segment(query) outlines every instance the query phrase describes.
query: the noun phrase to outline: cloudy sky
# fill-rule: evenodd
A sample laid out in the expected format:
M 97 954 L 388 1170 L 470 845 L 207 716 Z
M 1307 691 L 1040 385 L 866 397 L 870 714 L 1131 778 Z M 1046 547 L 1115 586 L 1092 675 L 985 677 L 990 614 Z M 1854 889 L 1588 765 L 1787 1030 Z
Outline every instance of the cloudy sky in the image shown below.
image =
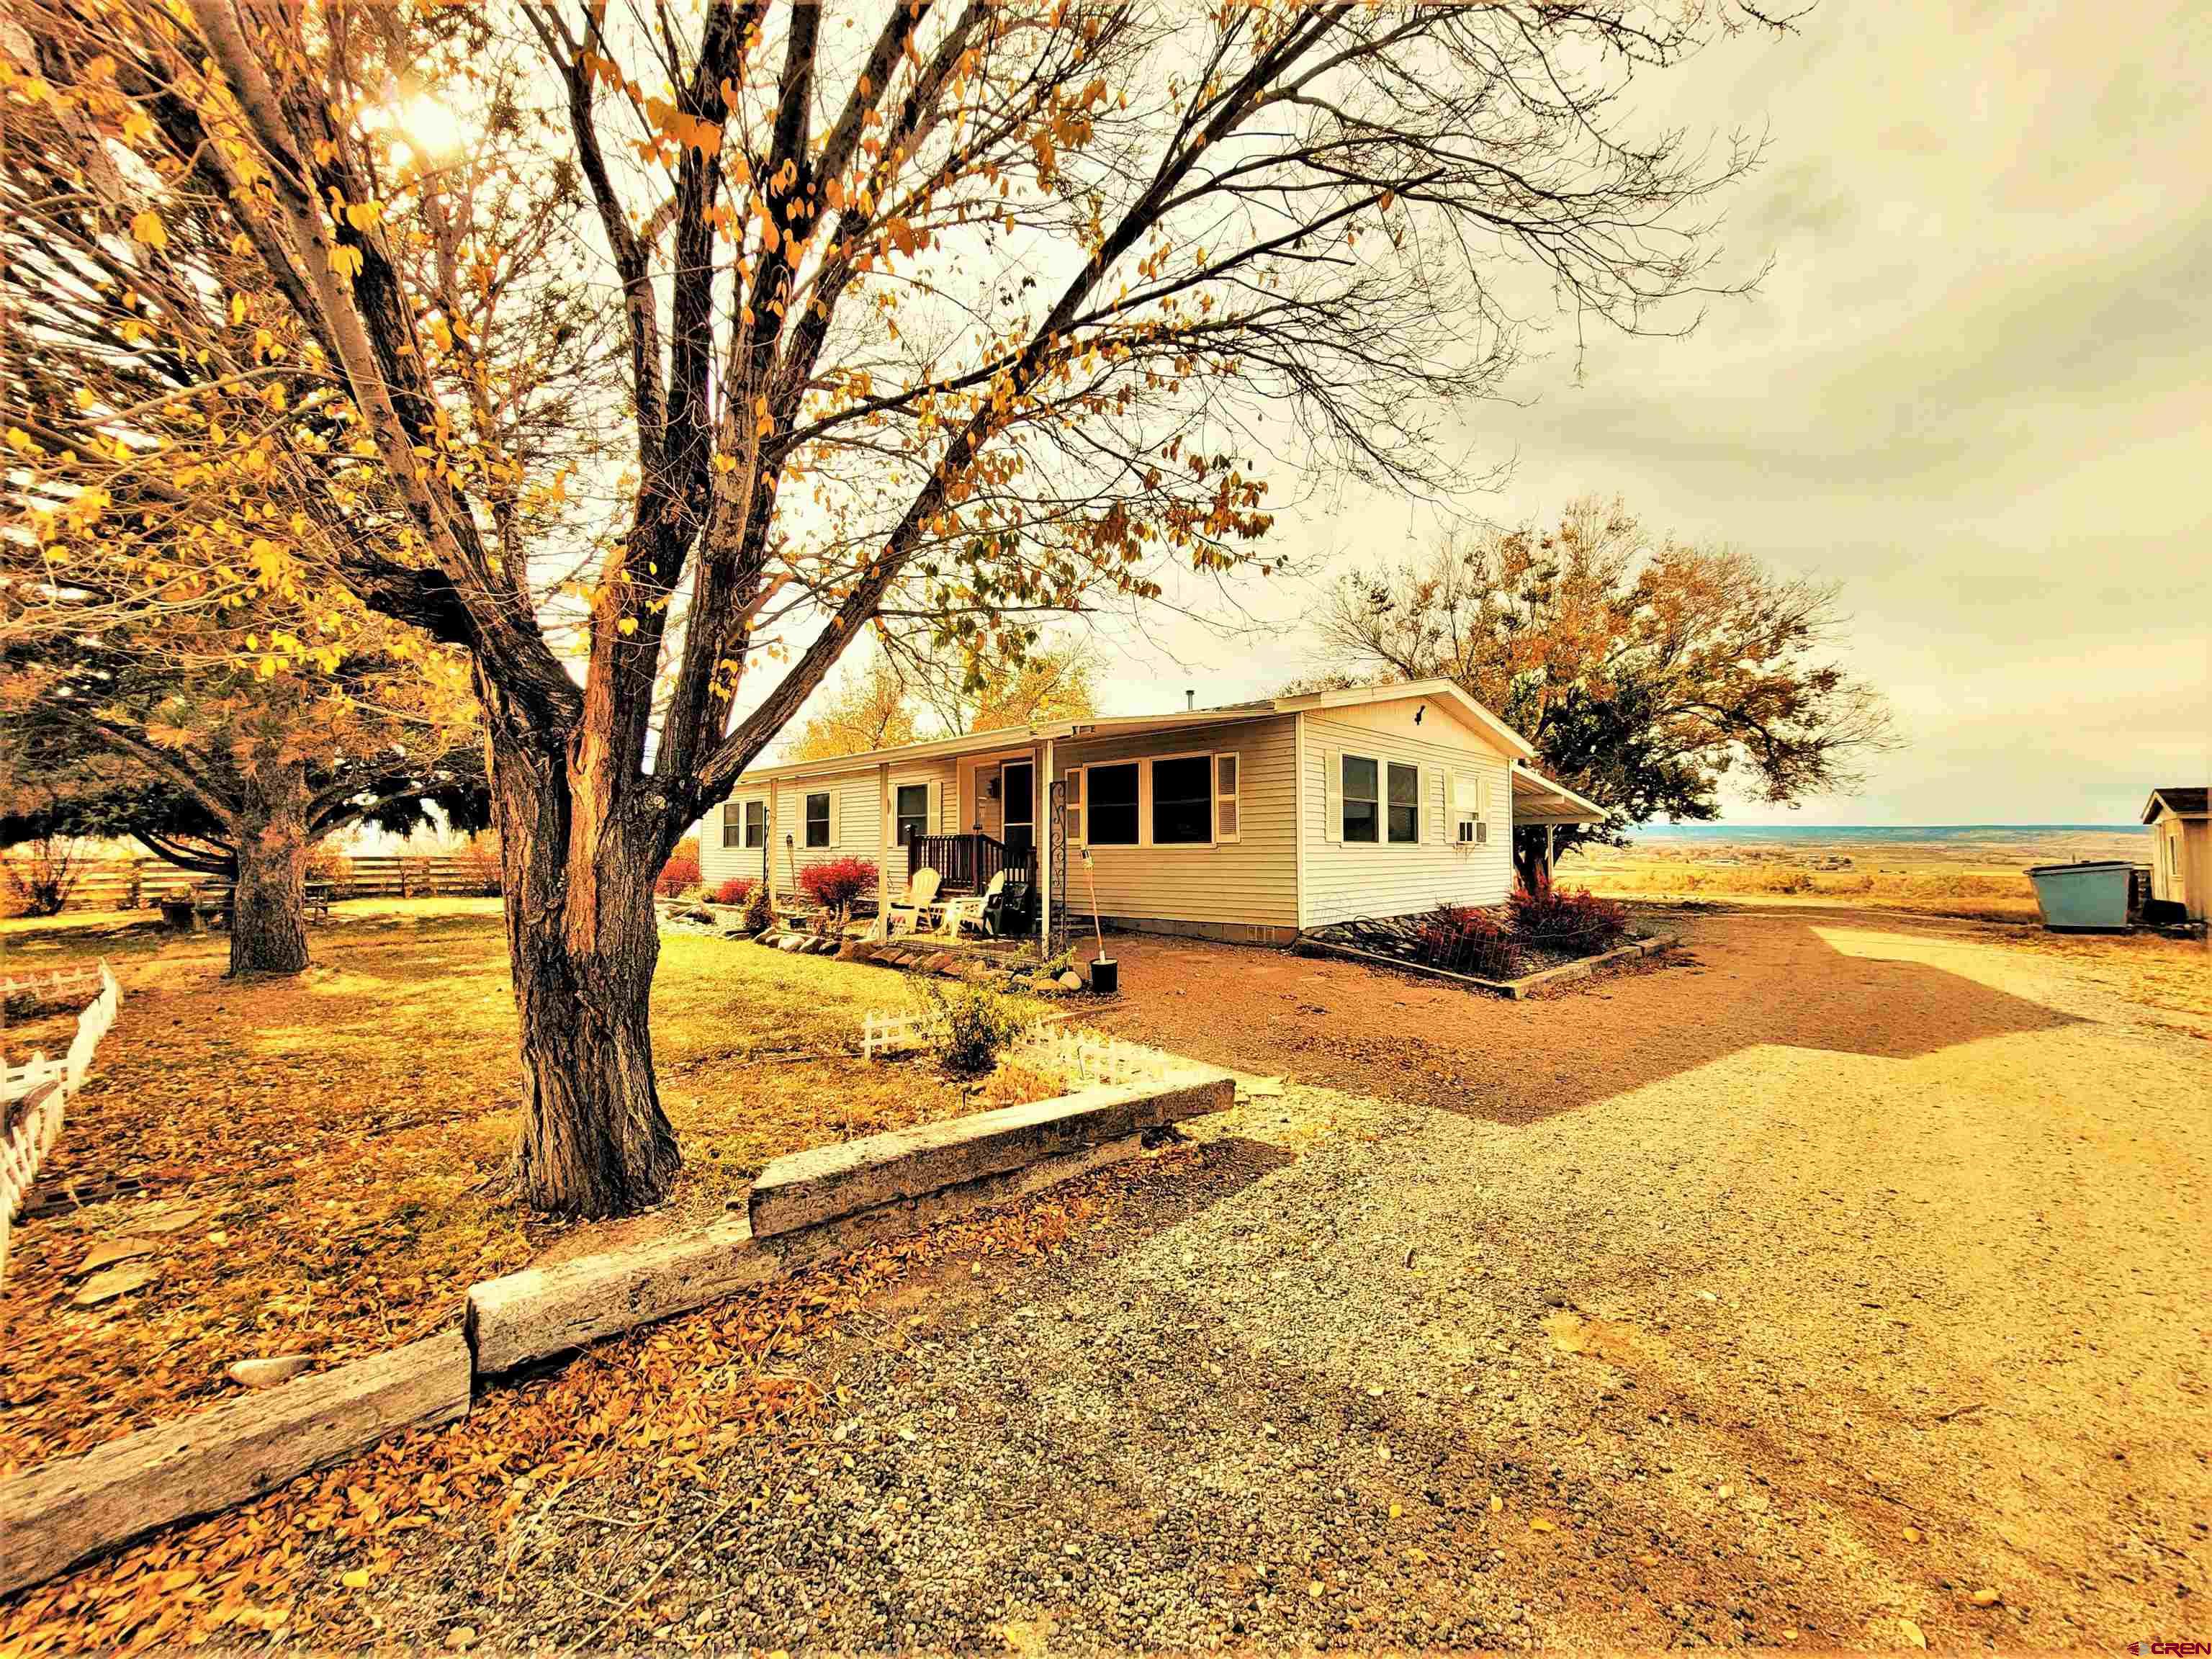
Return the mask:
M 1505 520 L 1548 514 L 1577 493 L 1620 493 L 1650 525 L 1733 544 L 1782 568 L 1839 580 L 1853 621 L 1848 658 L 1892 696 L 1908 747 L 1877 760 L 1864 792 L 1789 813 L 1746 807 L 1733 820 L 1841 823 L 2128 822 L 2153 784 L 2203 781 L 2212 770 L 2212 8 L 2185 3 L 2113 11 L 2084 3 L 1874 6 L 1829 0 L 1788 40 L 1747 34 L 1720 44 L 1653 94 L 1652 118 L 1698 128 L 1768 130 L 1768 161 L 1728 202 L 1728 244 L 1744 269 L 1775 261 L 1756 296 L 1718 303 L 1689 339 L 1595 339 L 1580 362 L 1557 336 L 1514 390 L 1525 403 L 1474 410 L 1466 434 L 1477 453 L 1515 460 L 1506 485 L 1466 507 Z M 1294 580 L 1241 596 L 1284 631 L 1265 644 L 1165 625 L 1159 644 L 1114 654 L 1113 711 L 1156 709 L 1188 683 L 1208 702 L 1271 690 L 1297 664 L 1296 629 L 1311 592 Z M 1284 535 L 1310 578 L 1396 550 L 1431 527 L 1400 504 L 1361 497 L 1300 514 Z

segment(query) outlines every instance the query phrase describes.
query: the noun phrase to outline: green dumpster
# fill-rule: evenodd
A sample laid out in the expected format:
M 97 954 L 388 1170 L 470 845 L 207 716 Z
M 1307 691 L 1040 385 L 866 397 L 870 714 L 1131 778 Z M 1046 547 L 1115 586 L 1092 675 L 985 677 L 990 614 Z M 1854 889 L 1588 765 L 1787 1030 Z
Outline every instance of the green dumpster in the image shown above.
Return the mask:
M 2126 861 L 2087 861 L 2031 867 L 2027 872 L 2033 884 L 2045 927 L 2053 931 L 2124 930 L 2127 926 L 2131 866 Z

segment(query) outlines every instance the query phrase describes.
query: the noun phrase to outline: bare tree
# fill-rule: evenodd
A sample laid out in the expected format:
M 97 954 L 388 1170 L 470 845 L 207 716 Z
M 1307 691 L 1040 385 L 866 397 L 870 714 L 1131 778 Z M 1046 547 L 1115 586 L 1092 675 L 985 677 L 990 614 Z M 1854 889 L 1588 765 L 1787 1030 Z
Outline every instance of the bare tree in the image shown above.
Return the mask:
M 886 603 L 991 627 L 1103 585 L 1145 594 L 1166 562 L 1224 569 L 1270 525 L 1260 473 L 1284 456 L 1413 490 L 1449 489 L 1454 471 L 1435 441 L 1455 404 L 1494 391 L 1519 350 L 1531 293 L 1585 325 L 1678 328 L 1673 301 L 1712 289 L 1711 194 L 1752 162 L 1749 147 L 1635 131 L 1618 102 L 1631 74 L 1658 73 L 1746 15 L 1724 0 L 1384 6 L 882 1 L 863 15 L 811 3 L 704 0 L 696 8 L 516 0 L 431 32 L 380 3 L 17 0 L 16 83 L 69 101 L 93 136 L 64 165 L 88 179 L 110 158 L 118 226 L 180 200 L 229 220 L 343 391 L 343 418 L 405 523 L 403 536 L 331 571 L 370 605 L 470 650 L 484 707 L 522 1036 L 524 1187 L 541 1204 L 595 1214 L 648 1202 L 667 1188 L 678 1152 L 655 1093 L 647 1003 L 655 963 L 652 876 L 688 824 L 725 793 Z M 528 341 L 498 356 L 453 331 L 441 267 L 469 284 L 520 281 L 507 241 L 520 226 L 568 225 L 578 196 L 592 216 L 574 251 L 610 271 L 626 331 L 625 476 L 603 530 L 548 608 L 530 566 L 578 552 L 504 543 L 494 501 L 514 485 L 495 414 Z M 486 66 L 511 60 L 510 27 L 538 46 L 568 132 L 531 143 L 531 101 L 480 94 Z M 409 110 L 430 95 L 498 143 L 428 167 L 407 137 Z M 486 208 L 535 191 L 535 216 Z

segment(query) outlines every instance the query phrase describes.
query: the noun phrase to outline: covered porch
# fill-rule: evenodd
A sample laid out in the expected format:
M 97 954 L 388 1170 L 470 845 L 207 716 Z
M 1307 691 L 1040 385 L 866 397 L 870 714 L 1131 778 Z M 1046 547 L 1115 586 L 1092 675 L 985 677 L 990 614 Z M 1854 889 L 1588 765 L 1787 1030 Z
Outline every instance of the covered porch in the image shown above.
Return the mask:
M 1603 822 L 1607 816 L 1606 809 L 1559 782 L 1516 763 L 1512 769 L 1512 823 L 1515 827 L 1540 825 L 1544 830 L 1543 875 L 1548 882 L 1553 872 L 1555 839 L 1560 827 L 1580 827 Z

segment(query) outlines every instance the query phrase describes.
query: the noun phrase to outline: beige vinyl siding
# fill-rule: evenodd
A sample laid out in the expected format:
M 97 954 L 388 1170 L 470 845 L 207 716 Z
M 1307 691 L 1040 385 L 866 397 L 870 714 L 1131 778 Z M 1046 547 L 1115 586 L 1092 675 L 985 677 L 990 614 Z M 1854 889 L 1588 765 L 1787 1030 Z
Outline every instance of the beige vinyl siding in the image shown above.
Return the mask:
M 774 860 L 774 880 L 780 894 L 792 891 L 796 872 L 813 864 L 846 857 L 859 857 L 877 862 L 887 859 L 893 886 L 902 884 L 905 875 L 903 854 L 886 846 L 878 768 L 872 763 L 851 771 L 775 782 L 769 850 Z M 710 888 L 732 876 L 758 877 L 762 872 L 761 854 L 757 849 L 721 848 L 721 807 L 716 807 L 702 823 L 702 878 Z M 893 766 L 889 781 L 891 792 L 902 783 L 935 784 L 938 795 L 937 831 L 949 831 L 956 827 L 955 768 L 951 760 L 934 760 Z M 832 844 L 811 848 L 805 844 L 805 804 L 807 794 L 824 792 L 834 794 Z M 768 783 L 741 784 L 730 799 L 768 798 Z
M 2163 807 L 2153 825 L 2152 897 L 2184 905 L 2190 919 L 2202 919 L 2207 915 L 2208 900 L 2212 900 L 2212 819 L 2183 817 Z
M 710 892 L 733 877 L 758 880 L 763 872 L 763 849 L 722 846 L 724 814 L 721 805 L 711 809 L 699 826 L 701 872 L 703 886 Z M 757 799 L 765 803 L 769 795 L 766 784 L 743 785 L 729 797 L 732 803 Z
M 1510 780 L 1508 759 L 1485 738 L 1431 702 L 1419 726 L 1412 718 L 1420 700 L 1405 701 L 1305 715 L 1303 927 L 1312 927 L 1361 916 L 1411 914 L 1443 902 L 1483 905 L 1503 902 L 1510 889 Z M 1378 791 L 1387 798 L 1387 766 L 1393 762 L 1419 766 L 1420 838 L 1413 843 L 1347 843 L 1331 838 L 1327 816 L 1340 807 L 1338 789 L 1327 776 L 1331 759 L 1348 751 L 1378 762 Z M 1460 844 L 1446 811 L 1454 772 L 1488 781 L 1491 801 L 1489 840 L 1480 847 Z
M 1074 767 L 1197 752 L 1234 753 L 1239 757 L 1239 840 L 1220 845 L 1096 847 L 1088 879 L 1077 847 L 1071 843 L 1066 898 L 1072 920 L 1087 921 L 1095 878 L 1097 909 L 1110 921 L 1182 922 L 1289 929 L 1297 927 L 1297 857 L 1295 842 L 1295 716 L 1272 715 L 1250 720 L 1191 726 L 1128 737 L 1065 740 L 1056 746 L 1057 781 Z

